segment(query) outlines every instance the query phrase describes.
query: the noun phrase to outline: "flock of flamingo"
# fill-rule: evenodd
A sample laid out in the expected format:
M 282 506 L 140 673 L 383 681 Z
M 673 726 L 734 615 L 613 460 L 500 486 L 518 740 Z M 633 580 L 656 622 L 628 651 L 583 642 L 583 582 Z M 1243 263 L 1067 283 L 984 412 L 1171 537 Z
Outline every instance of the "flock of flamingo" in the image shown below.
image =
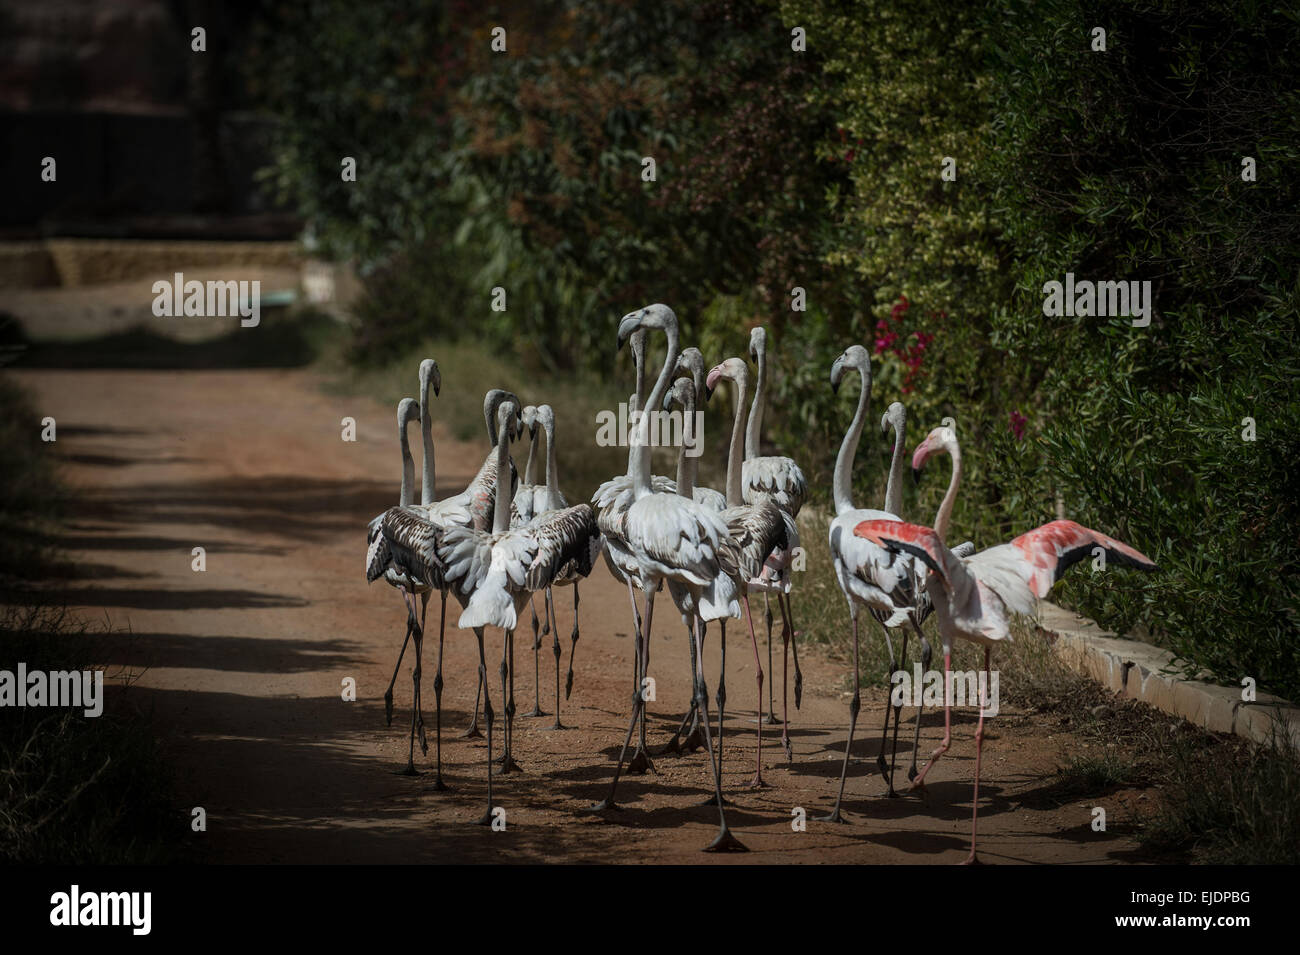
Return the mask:
M 404 398 L 397 409 L 403 472 L 399 504 L 369 522 L 366 580 L 383 578 L 400 592 L 406 606 L 406 637 L 385 697 L 386 717 L 392 723 L 392 690 L 407 647 L 414 640 L 413 706 L 407 772 L 414 775 L 414 741 L 427 753 L 421 706 L 422 645 L 428 601 L 436 591 L 441 601 L 435 693 L 436 789 L 444 789 L 441 753 L 442 660 L 448 593 L 464 608 L 456 626 L 473 631 L 479 645 L 478 685 L 487 736 L 487 810 L 479 822 L 493 821 L 493 712 L 484 646 L 485 627 L 505 633 L 499 674 L 505 715 L 498 775 L 519 769 L 512 758 L 514 699 L 514 636 L 524 607 L 543 591 L 544 625 L 531 612 L 535 673 L 544 632 L 554 637 L 556 728 L 560 728 L 560 644 L 552 588 L 571 585 L 575 618 L 564 698 L 572 692 L 580 582 L 592 572 L 602 552 L 610 573 L 627 587 L 633 615 L 635 646 L 630 719 L 608 795 L 591 810 L 613 810 L 621 774 L 651 767 L 645 728 L 646 683 L 656 594 L 665 587 L 687 629 L 694 686 L 690 709 L 664 751 L 704 748 L 709 754 L 720 831 L 705 851 L 747 851 L 727 825 L 722 779 L 727 620 L 744 617 L 754 655 L 759 696 L 758 757 L 751 787 L 762 787 L 762 669 L 749 594 L 776 600 L 783 628 L 782 744 L 790 760 L 785 662 L 793 652 L 795 708 L 803 691 L 790 602 L 798 513 L 808 493 L 804 475 L 792 458 L 759 454 L 767 357 L 765 329 L 753 329 L 749 350 L 759 372 L 751 408 L 748 364 L 730 357 L 707 372 L 699 349 L 680 347 L 677 318 L 669 307 L 656 303 L 622 317 L 617 345 L 630 344 L 637 372 L 632 410 L 681 407 L 687 425 L 724 379 L 737 389 L 724 492 L 696 485 L 697 458 L 679 448 L 676 479 L 650 474 L 649 414 L 640 415 L 629 449 L 628 470 L 599 486 L 590 503 L 569 504 L 558 488 L 554 413 L 548 405 L 524 407 L 514 394 L 494 388 L 485 396 L 484 415 L 492 448 L 469 487 L 455 497 L 434 501 L 435 472 L 429 394 L 440 392 L 440 370 L 432 358 L 420 363 L 420 401 Z M 1154 563 L 1123 542 L 1063 519 L 978 553 L 969 541 L 950 550 L 945 543 L 961 476 L 961 453 L 953 427 L 932 430 L 911 457 L 914 474 L 935 454 L 951 457 L 951 479 L 932 528 L 900 519 L 906 416 L 903 405 L 893 402 L 881 420 L 882 431 L 895 430 L 894 447 L 883 510 L 858 508 L 851 499 L 853 461 L 868 414 L 872 372 L 868 350 L 855 343 L 833 361 L 829 382 L 836 391 L 850 371 L 862 378 L 856 410 L 837 455 L 832 486 L 835 515 L 829 526 L 829 544 L 838 583 L 848 603 L 855 654 L 849 729 L 834 810 L 822 820 L 842 822 L 840 807 L 860 706 L 858 617 L 864 607 L 883 628 L 894 671 L 905 657 L 909 629 L 920 637 L 922 666 L 928 670 L 932 651 L 921 624 L 935 612 L 943 648 L 946 688 L 956 638 L 983 645 L 986 675 L 991 646 L 1009 639 L 1012 614 L 1030 614 L 1070 564 L 1102 551 L 1111 563 L 1152 571 Z M 702 654 L 707 624 L 718 621 L 721 655 L 715 745 Z M 646 337 L 653 330 L 665 334 L 668 354 L 644 402 Z M 946 692 L 944 738 L 918 773 L 915 742 L 909 778 L 915 789 L 951 743 L 951 694 Z M 970 856 L 975 862 L 984 713 L 982 706 L 977 727 Z M 413 504 L 414 466 L 406 430 L 418 418 L 423 438 L 421 501 Z M 886 705 L 879 767 L 893 792 L 893 763 L 885 764 L 884 749 L 893 710 L 895 757 L 900 707 Z M 508 450 L 527 430 L 532 441 L 522 482 Z M 537 483 L 537 429 L 545 435 L 544 477 Z M 890 631 L 902 629 L 901 657 L 895 657 Z M 772 667 L 772 613 L 767 609 L 769 671 Z M 477 698 L 473 722 L 465 736 L 480 736 Z

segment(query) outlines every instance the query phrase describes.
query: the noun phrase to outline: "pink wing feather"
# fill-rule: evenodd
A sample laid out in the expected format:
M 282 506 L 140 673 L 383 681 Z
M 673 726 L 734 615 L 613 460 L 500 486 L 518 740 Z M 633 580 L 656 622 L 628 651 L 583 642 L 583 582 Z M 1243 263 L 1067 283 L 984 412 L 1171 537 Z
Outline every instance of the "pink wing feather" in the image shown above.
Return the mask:
M 1012 540 L 1009 544 L 1018 550 L 1031 567 L 1029 582 L 1037 597 L 1045 597 L 1051 587 L 1071 565 L 1092 555 L 1095 548 L 1101 547 L 1109 559 L 1120 564 L 1146 570 L 1156 570 L 1155 563 L 1135 549 L 1106 535 L 1068 520 L 1057 520 L 1039 527 Z

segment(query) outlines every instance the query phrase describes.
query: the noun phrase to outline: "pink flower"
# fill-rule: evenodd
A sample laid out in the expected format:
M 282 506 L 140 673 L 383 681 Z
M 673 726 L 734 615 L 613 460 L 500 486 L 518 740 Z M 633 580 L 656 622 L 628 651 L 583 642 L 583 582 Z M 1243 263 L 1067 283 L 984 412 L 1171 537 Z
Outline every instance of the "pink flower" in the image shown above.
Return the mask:
M 1027 417 L 1022 414 L 1017 410 L 1010 411 L 1010 429 L 1017 439 L 1023 442 L 1025 426 L 1028 420 Z

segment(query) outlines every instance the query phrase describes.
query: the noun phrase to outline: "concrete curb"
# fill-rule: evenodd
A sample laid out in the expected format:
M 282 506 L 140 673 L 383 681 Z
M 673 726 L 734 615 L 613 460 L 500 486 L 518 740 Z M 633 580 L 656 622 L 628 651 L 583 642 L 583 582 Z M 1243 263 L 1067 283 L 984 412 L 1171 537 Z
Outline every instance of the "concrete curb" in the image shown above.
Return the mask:
M 1256 742 L 1268 742 L 1275 730 L 1295 748 L 1300 750 L 1300 707 L 1282 698 L 1258 691 L 1255 702 L 1243 702 L 1241 687 L 1226 687 L 1181 677 L 1174 656 L 1166 650 L 1107 632 L 1092 620 L 1045 601 L 1040 604 L 1038 627 L 1047 635 L 1059 657 L 1071 668 L 1101 683 L 1121 697 L 1136 699 L 1215 733 L 1234 734 Z

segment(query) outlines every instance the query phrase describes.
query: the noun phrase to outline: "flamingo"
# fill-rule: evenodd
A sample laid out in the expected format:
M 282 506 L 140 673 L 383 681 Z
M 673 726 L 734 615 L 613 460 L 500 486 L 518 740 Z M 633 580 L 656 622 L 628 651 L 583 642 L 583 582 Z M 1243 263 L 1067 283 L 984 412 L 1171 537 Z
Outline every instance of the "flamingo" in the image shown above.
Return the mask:
M 648 666 L 648 643 L 652 631 L 654 594 L 663 582 L 686 589 L 694 606 L 715 599 L 714 584 L 721 569 L 720 550 L 728 534 L 721 516 L 678 494 L 654 493 L 651 488 L 649 468 L 648 417 L 641 418 L 631 456 L 631 503 L 615 502 L 621 513 L 613 524 L 618 536 L 607 540 L 607 546 L 617 551 L 621 567 L 625 562 L 643 591 L 645 608 L 637 634 L 638 652 L 644 674 Z M 623 316 L 618 331 L 619 347 L 638 329 L 664 330 L 668 346 L 666 360 L 646 404 L 650 408 L 658 408 L 664 400 L 679 351 L 678 326 L 675 314 L 666 305 L 654 304 Z M 719 813 L 720 832 L 705 851 L 745 851 L 745 847 L 731 834 L 727 826 L 720 779 L 712 745 L 706 695 L 696 690 L 697 703 L 705 714 L 704 729 L 713 772 L 715 797 Z M 639 686 L 633 696 L 631 717 L 608 797 L 590 808 L 595 812 L 618 808 L 614 800 L 623 762 L 644 703 Z M 701 656 L 699 617 L 697 612 L 695 632 L 697 659 Z
M 860 681 L 858 607 L 867 607 L 884 631 L 893 670 L 895 660 L 889 630 L 909 622 L 919 631 L 918 610 L 922 579 L 912 560 L 853 536 L 853 528 L 863 520 L 899 520 L 895 512 L 855 508 L 851 495 L 853 461 L 867 414 L 871 389 L 870 356 L 864 347 L 853 344 L 833 362 L 829 381 L 836 392 L 846 371 L 858 370 L 862 384 L 855 413 L 839 449 L 833 476 L 833 498 L 837 516 L 829 524 L 829 543 L 837 580 L 848 604 L 854 645 L 853 695 L 850 701 L 850 723 L 837 798 L 832 812 L 819 818 L 823 821 L 844 822 L 840 809 L 857 719 L 860 712 Z M 902 446 L 896 442 L 886 503 L 898 505 Z M 883 739 L 878 765 L 883 773 Z
M 524 476 L 516 489 L 511 506 L 511 527 L 526 523 L 542 510 L 540 497 L 546 492 L 544 486 L 535 483 L 538 439 L 537 407 L 529 405 L 522 409 L 522 421 L 530 436 L 530 441 Z M 545 715 L 540 706 L 539 654 L 543 636 L 549 633 L 549 619 L 539 624 L 534 602 L 530 597 L 529 603 L 533 640 L 535 679 L 535 693 L 534 710 L 521 715 L 528 717 L 540 717 Z
M 1149 571 L 1157 569 L 1153 561 L 1127 544 L 1068 520 L 1052 521 L 1006 543 L 983 550 L 964 560 L 945 547 L 938 529 L 889 520 L 865 519 L 855 525 L 853 535 L 896 553 L 911 555 L 931 571 L 926 586 L 933 599 L 943 644 L 945 667 L 945 736 L 912 784 L 918 788 L 935 761 L 948 750 L 951 740 L 950 650 L 957 637 L 983 646 L 985 677 L 975 738 L 977 746 L 973 793 L 971 850 L 966 863 L 976 862 L 977 818 L 983 730 L 992 646 L 1013 639 L 1009 625 L 1012 614 L 1030 614 L 1070 566 L 1101 551 L 1115 564 Z
M 694 428 L 695 411 L 705 398 L 705 368 L 703 356 L 699 349 L 692 346 L 683 348 L 674 373 L 689 375 L 692 392 L 688 411 L 684 395 L 679 394 L 681 382 L 675 383 L 673 389 L 665 398 L 665 411 L 675 402 L 683 407 L 684 428 Z M 698 485 L 695 480 L 699 457 L 684 454 L 685 445 L 679 455 L 676 488 L 679 494 L 685 480 L 692 499 L 708 509 L 720 512 L 727 507 L 725 495 L 714 489 Z M 704 735 L 698 720 L 698 710 L 693 692 L 688 711 L 675 733 L 660 751 L 660 755 L 676 754 L 692 752 L 704 745 Z M 689 631 L 691 624 L 687 620 L 691 669 L 692 673 L 696 672 L 695 645 Z M 719 691 L 725 695 L 724 685 L 720 683 Z M 725 629 L 725 617 L 720 624 Z M 725 631 L 722 638 L 725 651 Z M 705 623 L 705 637 L 708 631 Z
M 748 787 L 760 788 L 766 785 L 762 777 L 762 690 L 764 677 L 750 610 L 749 592 L 775 592 L 780 596 L 789 591 L 789 557 L 799 545 L 798 532 L 792 517 L 780 508 L 771 495 L 759 494 L 751 504 L 744 503 L 741 476 L 743 456 L 742 434 L 748 395 L 748 368 L 740 358 L 729 358 L 712 368 L 706 379 L 707 394 L 711 395 L 719 380 L 726 379 L 736 384 L 737 396 L 728 458 L 727 479 L 727 507 L 720 515 L 726 524 L 730 536 L 743 555 L 742 566 L 743 580 L 742 595 L 756 663 L 758 734 L 756 774 Z M 787 702 L 783 691 L 783 726 L 782 740 L 788 760 L 791 756 L 788 729 Z M 783 630 L 783 639 L 788 639 L 789 628 Z
M 717 770 L 720 784 L 724 751 L 726 633 L 726 619 L 741 617 L 739 598 L 746 576 L 740 572 L 745 555 L 729 536 L 720 542 L 720 567 L 710 599 L 697 602 L 691 589 L 669 582 L 669 590 L 689 629 L 697 616 L 702 647 L 707 621 L 719 620 L 721 632 L 720 643 L 721 664 L 719 681 L 715 699 L 718 704 L 718 729 Z M 664 410 L 668 411 L 674 402 L 682 407 L 685 421 L 694 421 L 698 382 L 679 379 L 665 398 Z M 678 494 L 700 503 L 694 483 L 699 456 L 688 456 L 684 440 L 679 452 L 677 482 Z M 694 688 L 690 712 L 678 731 L 678 736 L 692 715 L 700 711 L 696 700 L 707 693 L 702 662 L 692 633 L 690 637 L 690 659 Z M 704 733 L 698 725 L 693 732 Z M 760 573 L 756 564 L 751 573 Z M 711 508 L 720 513 L 726 508 Z M 678 739 L 676 734 L 669 746 Z
M 513 714 L 513 635 L 519 612 L 531 594 L 548 586 L 559 576 L 589 574 L 601 546 L 593 511 L 585 504 L 536 517 L 525 525 L 510 527 L 507 480 L 508 444 L 517 437 L 518 406 L 508 399 L 500 406 L 497 447 L 497 481 L 492 528 L 489 532 L 459 525 L 441 530 L 423 519 L 412 508 L 395 508 L 388 511 L 382 524 L 396 563 L 418 577 L 434 574 L 441 565 L 447 582 L 456 584 L 459 593 L 469 596 L 457 627 L 474 630 L 478 641 L 485 714 L 488 724 L 488 808 L 479 823 L 488 824 L 492 821 L 491 748 L 493 713 L 486 681 L 483 628 L 496 625 L 504 631 L 503 654 L 500 671 L 506 718 L 502 774 L 518 769 L 511 756 Z
M 399 590 L 407 609 L 407 626 L 402 652 L 413 633 L 420 633 L 416 638 L 418 647 L 422 639 L 423 621 L 416 619 L 414 595 L 420 594 L 426 609 L 430 587 L 394 567 L 389 559 L 386 543 L 381 533 L 382 513 L 369 523 L 367 555 L 368 582 L 381 575 L 388 584 Z M 407 433 L 409 424 L 419 416 L 419 405 L 410 397 L 401 399 L 398 408 L 399 441 L 402 461 L 402 477 L 399 495 L 399 506 L 410 506 L 414 479 L 414 466 Z M 401 772 L 405 775 L 417 775 L 413 757 L 415 740 L 418 728 L 423 753 L 427 753 L 419 702 L 420 671 L 417 657 L 417 665 L 413 673 L 413 686 L 414 692 L 410 746 L 407 766 Z M 387 722 L 391 726 L 393 705 L 393 688 L 397 675 L 396 669 L 384 696 Z M 376 567 L 378 572 L 371 574 L 370 567 Z
M 623 535 L 623 519 L 632 502 L 632 475 L 638 449 L 633 442 L 629 442 L 628 470 L 601 484 L 594 493 L 591 500 L 605 544 L 604 553 L 605 562 L 612 576 L 626 585 L 634 623 L 634 645 L 639 648 L 639 633 L 642 621 L 634 593 L 641 586 L 638 578 L 639 566 L 631 553 L 619 545 Z M 629 398 L 628 405 L 631 412 L 641 411 L 645 380 L 644 352 L 647 333 L 643 328 L 631 333 L 628 343 L 634 359 L 636 392 Z M 638 744 L 627 768 L 628 773 L 643 774 L 653 768 L 646 743 L 645 707 L 642 706 Z M 633 651 L 633 693 L 640 694 L 645 676 L 644 664 L 638 650 Z M 649 480 L 653 493 L 675 493 L 675 483 L 664 476 L 652 475 Z
M 556 705 L 555 721 L 550 730 L 565 730 L 560 718 L 560 688 L 559 671 L 561 652 L 552 590 L 553 586 L 573 586 L 574 624 L 570 634 L 571 652 L 565 687 L 565 700 L 571 693 L 573 682 L 573 664 L 576 645 L 580 637 L 579 620 L 579 576 L 571 572 L 557 575 L 552 584 L 546 588 L 544 609 L 549 618 L 541 633 L 551 632 L 553 639 L 552 650 L 555 661 L 555 683 Z M 569 504 L 559 487 L 557 455 L 555 440 L 555 417 L 553 408 L 547 403 L 536 408 L 536 420 L 545 435 L 546 447 L 545 483 L 534 501 L 540 515 L 567 508 Z
M 742 486 L 745 503 L 753 503 L 759 496 L 769 496 L 792 518 L 796 518 L 807 495 L 807 482 L 799 466 L 788 456 L 761 456 L 761 435 L 766 393 L 767 369 L 767 334 L 763 325 L 751 329 L 749 348 L 750 356 L 757 366 L 756 386 L 745 435 L 745 459 L 742 472 Z M 789 594 L 788 589 L 776 593 L 783 620 L 783 646 L 793 653 L 795 672 L 795 706 L 800 709 L 802 692 L 802 675 L 798 660 Z M 772 657 L 772 618 L 768 592 L 764 590 L 764 610 L 770 671 L 774 671 Z M 773 698 L 774 688 L 773 682 L 769 687 L 769 708 L 767 723 L 776 723 Z M 783 661 L 783 697 L 786 666 Z
M 489 477 L 495 482 L 497 467 L 494 451 L 465 492 L 440 502 L 433 501 L 436 484 L 434 448 L 428 397 L 431 388 L 435 396 L 440 392 L 441 377 L 436 361 L 426 358 L 420 365 L 420 415 L 424 452 L 420 506 L 411 505 L 412 511 L 440 531 L 451 526 L 469 526 L 475 521 L 476 502 L 494 501 L 496 490 L 484 491 L 483 484 Z M 424 614 L 431 591 L 420 578 L 394 567 L 388 539 L 382 532 L 384 514 L 370 521 L 370 544 L 367 560 L 367 581 L 372 581 L 382 574 L 386 579 L 401 578 L 411 580 L 424 601 L 419 623 L 408 628 L 389 687 L 385 694 L 386 712 L 391 725 L 392 690 L 406 647 L 412 636 L 416 637 L 416 665 L 413 671 L 415 706 L 413 714 L 413 733 L 417 728 L 423 753 L 427 753 L 419 692 L 422 669 L 422 649 Z M 448 585 L 434 569 L 429 573 L 437 579 L 441 598 L 438 669 L 434 681 L 436 701 L 436 767 L 435 790 L 444 791 L 448 788 L 443 780 L 441 758 L 441 712 L 443 656 Z M 485 395 L 484 418 L 492 419 L 502 403 L 508 400 L 519 401 L 511 393 L 494 388 Z M 479 703 L 482 689 L 481 683 L 476 689 L 474 718 L 463 738 L 482 737 L 477 727 Z M 406 478 L 406 468 L 414 469 L 403 427 L 400 439 L 403 454 L 404 488 L 413 481 Z M 403 774 L 416 775 L 412 751 Z M 462 604 L 469 598 L 457 588 L 451 588 Z M 400 507 L 409 504 L 410 491 L 403 491 Z M 514 464 L 510 461 L 511 481 L 515 482 Z

